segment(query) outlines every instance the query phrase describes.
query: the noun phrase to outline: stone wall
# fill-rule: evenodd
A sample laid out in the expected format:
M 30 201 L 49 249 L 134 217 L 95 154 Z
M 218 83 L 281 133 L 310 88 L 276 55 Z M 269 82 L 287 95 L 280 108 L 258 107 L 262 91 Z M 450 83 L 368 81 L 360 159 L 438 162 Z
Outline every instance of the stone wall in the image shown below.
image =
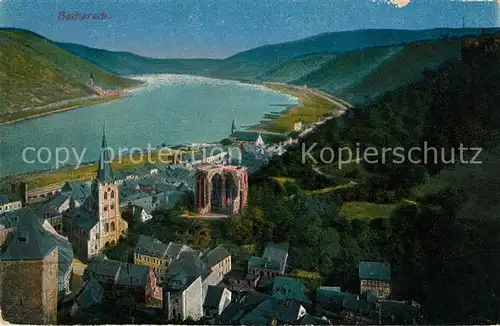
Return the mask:
M 0 305 L 2 308 L 3 318 L 11 323 L 36 324 L 57 324 L 58 274 L 58 250 L 57 248 L 42 260 L 20 261 L 0 261 Z

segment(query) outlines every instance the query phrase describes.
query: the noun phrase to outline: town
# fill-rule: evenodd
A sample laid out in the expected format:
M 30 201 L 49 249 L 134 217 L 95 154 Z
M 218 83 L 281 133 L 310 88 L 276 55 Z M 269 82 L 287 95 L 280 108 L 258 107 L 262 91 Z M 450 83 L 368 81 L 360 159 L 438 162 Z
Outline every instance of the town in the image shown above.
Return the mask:
M 488 1 L 422 1 L 411 0 L 252 2 L 233 0 L 218 4 L 144 1 L 140 3 L 86 2 L 84 7 L 71 9 L 63 1 L 38 3 L 32 19 L 20 17 L 30 1 L 0 1 L 0 12 L 9 22 L 0 22 L 0 141 L 0 324 L 48 325 L 364 325 L 497 324 L 500 319 L 500 260 L 494 258 L 500 251 L 500 175 L 498 170 L 500 115 L 500 3 Z M 46 25 L 47 14 L 54 20 Z
M 105 131 L 102 136 L 101 153 L 96 177 L 86 182 L 67 182 L 61 186 L 29 191 L 26 185 L 12 185 L 12 191 L 1 196 L 0 235 L 0 292 L 2 317 L 10 323 L 56 324 L 60 315 L 65 321 L 98 323 L 115 321 L 105 318 L 107 312 L 120 309 L 124 316 L 142 313 L 158 322 L 187 322 L 202 321 L 212 324 L 267 324 L 398 323 L 414 323 L 422 319 L 420 306 L 414 302 L 391 300 L 391 265 L 385 262 L 360 262 L 359 267 L 360 293 L 343 292 L 342 285 L 306 287 L 289 266 L 289 243 L 267 243 L 261 256 L 247 256 L 247 266 L 235 266 L 230 252 L 221 244 L 202 252 L 183 242 L 163 243 L 151 236 L 140 235 L 133 251 L 133 261 L 108 259 L 103 253 L 104 248 L 115 245 L 128 234 L 129 224 L 148 223 L 157 209 L 168 210 L 194 197 L 194 211 L 189 218 L 214 220 L 238 217 L 246 209 L 248 193 L 248 175 L 262 167 L 273 155 L 281 155 L 287 147 L 298 143 L 292 136 L 277 145 L 267 144 L 265 134 L 236 130 L 234 119 L 229 137 L 232 145 L 226 146 L 226 150 L 212 157 L 205 157 L 207 146 L 187 160 L 174 160 L 169 164 L 153 166 L 149 164 L 116 173 L 112 172 Z M 307 134 L 314 126 L 307 128 L 299 121 L 295 126 L 293 135 Z M 242 156 L 229 155 L 233 150 Z

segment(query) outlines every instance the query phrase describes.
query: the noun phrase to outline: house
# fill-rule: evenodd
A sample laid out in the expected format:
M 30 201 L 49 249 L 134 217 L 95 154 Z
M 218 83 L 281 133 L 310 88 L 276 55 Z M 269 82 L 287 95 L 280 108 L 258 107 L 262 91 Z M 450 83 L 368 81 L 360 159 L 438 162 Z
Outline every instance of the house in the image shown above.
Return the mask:
M 178 256 L 171 264 L 166 273 L 163 289 L 163 305 L 165 314 L 169 320 L 182 321 L 187 319 L 198 320 L 204 315 L 203 305 L 210 286 L 218 285 L 224 277 L 231 269 L 231 257 L 228 251 L 222 246 L 218 246 L 206 253 L 200 254 L 193 250 L 181 252 Z
M 368 291 L 373 293 L 380 299 L 385 299 L 390 297 L 391 293 L 391 267 L 389 263 L 373 262 L 360 262 L 359 267 L 360 291 L 361 293 L 368 292 Z
M 199 320 L 203 315 L 203 285 L 202 281 L 210 272 L 203 263 L 196 252 L 186 252 L 181 254 L 179 258 L 172 263 L 166 274 L 163 286 L 163 306 L 164 312 L 168 320 L 183 321 L 189 318 L 193 320 Z
M 329 320 L 325 317 L 320 318 L 313 316 L 308 313 L 306 313 L 300 322 L 300 325 L 333 325 L 330 320 Z
M 73 181 L 75 182 L 66 182 L 61 189 L 61 194 L 64 196 L 69 198 L 69 203 L 70 207 L 77 208 L 81 206 L 87 197 L 89 197 L 91 192 L 91 182 Z
M 303 123 L 301 122 L 303 121 L 298 120 L 298 121 L 294 123 L 294 130 L 295 132 L 299 132 L 303 131 L 304 127 Z
M 209 285 L 207 291 L 203 304 L 204 314 L 205 317 L 212 317 L 221 315 L 225 308 L 230 304 L 231 300 L 232 293 L 227 289 L 223 287 L 217 286 Z
M 329 312 L 337 313 L 341 312 L 347 308 L 348 310 L 352 308 L 354 302 L 354 306 L 357 307 L 355 302 L 359 301 L 359 295 L 347 292 L 343 292 L 337 287 L 318 287 L 316 295 L 316 303 L 317 311 L 324 312 L 328 311 Z
M 272 243 L 268 243 L 266 246 L 262 257 L 257 257 L 253 256 L 249 258 L 248 263 L 248 274 L 251 275 L 264 277 L 263 276 L 273 277 L 281 275 L 284 275 L 288 256 L 289 245 L 288 242 L 278 244 Z
M 287 277 L 280 276 L 274 278 L 273 289 L 272 287 L 271 295 L 276 298 L 283 300 L 293 300 L 307 305 L 312 303 L 306 295 L 306 291 L 304 286 L 298 279 Z
M 134 262 L 135 264 L 149 267 L 155 274 L 159 283 L 163 283 L 166 272 L 174 260 L 178 258 L 181 253 L 188 252 L 194 252 L 194 250 L 185 245 L 171 242 L 167 245 L 152 237 L 143 235 L 140 235 L 138 242 L 134 250 Z
M 10 194 L 0 194 L 0 214 L 7 212 L 16 210 L 21 208 L 22 204 L 21 199 L 19 199 L 16 195 Z
M 217 284 L 221 282 L 226 274 L 230 272 L 232 268 L 231 254 L 222 246 L 224 245 L 219 245 L 202 256 L 202 259 L 212 271 L 208 277 L 210 279 L 205 282 L 208 284 Z
M 63 214 L 58 207 L 54 205 L 50 202 L 42 202 L 35 204 L 31 205 L 31 210 L 43 221 L 47 221 L 58 233 L 67 235 L 64 228 Z
M 268 297 L 263 301 L 254 309 L 240 319 L 239 323 L 243 325 L 263 325 L 282 324 L 293 325 L 300 324 L 301 319 L 305 316 L 306 310 L 298 301 L 287 301 L 272 297 Z
M 259 280 L 259 276 L 248 275 L 244 272 L 236 270 L 232 270 L 224 277 L 223 282 L 224 286 L 231 291 L 239 292 L 244 291 L 254 291 L 257 286 Z
M 100 283 L 104 290 L 104 295 L 105 299 L 122 299 L 129 298 L 136 302 L 143 303 L 147 302 L 154 292 L 156 288 L 156 278 L 153 272 L 148 267 L 109 259 L 99 256 L 91 261 L 85 269 L 83 277 L 85 281 L 89 281 L 92 277 Z
M 218 323 L 224 325 L 230 325 L 241 324 L 240 320 L 250 312 L 256 308 L 265 300 L 270 297 L 269 295 L 253 291 L 247 292 L 243 292 L 233 293 L 232 299 L 230 304 L 226 307 L 222 313 L 217 319 Z

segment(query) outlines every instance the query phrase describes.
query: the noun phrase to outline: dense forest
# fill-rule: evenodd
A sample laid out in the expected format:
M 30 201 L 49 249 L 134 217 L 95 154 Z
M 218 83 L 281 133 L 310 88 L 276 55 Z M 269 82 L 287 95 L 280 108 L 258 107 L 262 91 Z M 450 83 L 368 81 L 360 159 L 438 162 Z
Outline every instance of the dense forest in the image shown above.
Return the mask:
M 347 291 L 358 292 L 357 266 L 360 260 L 388 261 L 392 264 L 395 298 L 415 300 L 423 305 L 429 323 L 496 323 L 500 318 L 500 283 L 495 279 L 500 273 L 500 197 L 500 173 L 496 167 L 498 156 L 500 113 L 500 57 L 480 58 L 473 63 L 454 61 L 447 62 L 435 70 L 425 72 L 420 81 L 401 87 L 348 112 L 341 118 L 328 122 L 301 142 L 305 144 L 317 143 L 318 151 L 325 146 L 336 148 L 358 144 L 362 147 L 411 147 L 427 145 L 445 149 L 447 161 L 431 155 L 426 162 L 397 164 L 356 162 L 341 170 L 333 163 L 329 165 L 302 163 L 302 143 L 280 157 L 275 157 L 268 166 L 250 179 L 249 207 L 241 218 L 212 223 L 179 218 L 182 207 L 170 212 L 156 212 L 155 217 L 146 224 L 131 226 L 132 235 L 107 250 L 109 256 L 122 259 L 124 254 L 131 253 L 137 233 L 152 234 L 162 241 L 186 241 L 195 247 L 206 248 L 220 242 L 252 249 L 258 254 L 267 241 L 290 241 L 290 268 L 318 272 L 326 285 L 341 286 Z M 395 208 L 387 218 L 347 218 L 341 212 L 343 205 L 360 201 L 381 205 L 393 204 Z M 461 147 L 482 147 L 482 165 L 461 164 L 450 161 L 450 152 Z M 318 168 L 330 176 L 318 173 Z

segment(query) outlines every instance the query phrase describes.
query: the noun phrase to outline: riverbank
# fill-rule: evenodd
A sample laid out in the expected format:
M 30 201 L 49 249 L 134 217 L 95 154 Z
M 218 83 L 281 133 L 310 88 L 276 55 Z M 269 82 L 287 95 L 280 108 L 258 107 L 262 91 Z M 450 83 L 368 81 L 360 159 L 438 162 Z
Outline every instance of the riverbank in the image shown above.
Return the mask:
M 284 133 L 293 131 L 295 123 L 300 120 L 306 127 L 311 126 L 326 118 L 334 116 L 339 116 L 352 106 L 348 103 L 342 100 L 338 99 L 314 89 L 294 85 L 278 83 L 264 83 L 260 85 L 272 90 L 297 98 L 299 103 L 288 108 L 274 115 L 276 117 L 267 116 L 263 123 L 248 127 L 248 131 L 253 131 L 267 133 Z
M 93 179 L 97 173 L 98 163 L 89 163 L 78 167 L 67 167 L 56 170 L 29 173 L 18 175 L 7 176 L 0 180 L 0 183 L 8 183 L 25 182 L 30 190 L 56 185 L 61 185 L 66 182 L 77 181 L 85 181 Z M 137 154 L 130 157 L 125 157 L 120 160 L 115 160 L 111 162 L 113 171 L 117 172 L 144 165 L 146 163 L 157 164 L 162 164 L 174 160 L 174 155 L 191 153 L 187 151 L 180 151 L 178 152 L 173 150 L 160 152 L 156 151 L 152 151 L 148 160 L 147 153 Z

